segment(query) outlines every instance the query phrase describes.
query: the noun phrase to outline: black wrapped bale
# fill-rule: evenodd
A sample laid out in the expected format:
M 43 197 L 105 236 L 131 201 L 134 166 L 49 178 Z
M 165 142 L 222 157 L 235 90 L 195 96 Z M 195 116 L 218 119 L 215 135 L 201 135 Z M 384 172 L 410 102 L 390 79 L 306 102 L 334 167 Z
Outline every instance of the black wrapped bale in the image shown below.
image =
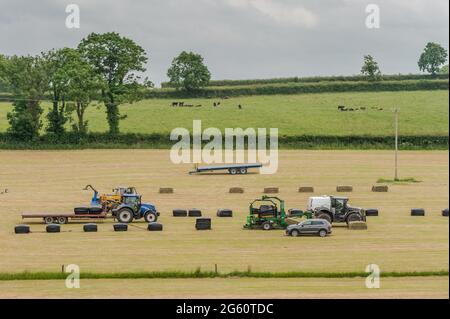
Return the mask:
M 176 217 L 186 217 L 188 213 L 187 210 L 181 209 L 174 209 L 173 212 L 173 216 Z
M 60 225 L 56 224 L 50 224 L 46 226 L 46 232 L 49 233 L 59 233 L 60 231 Z
M 30 233 L 30 227 L 27 225 L 16 225 L 14 231 L 15 229 L 15 234 L 26 234 Z
M 117 223 L 119 224 L 114 224 L 113 227 L 114 231 L 119 232 L 123 232 L 128 230 L 128 226 L 127 224 Z
M 231 209 L 219 209 L 217 212 L 217 216 L 220 217 L 232 217 L 233 215 L 233 213 Z
M 211 228 L 211 218 L 197 218 L 196 221 L 195 228 L 198 230 L 210 230 Z
M 201 217 L 202 215 L 202 214 L 201 210 L 197 209 L 193 208 L 195 209 L 190 209 L 188 212 L 188 216 L 191 217 Z
M 372 208 L 367 209 L 365 210 L 366 216 L 370 217 L 373 216 L 379 216 L 379 212 L 378 209 Z
M 415 208 L 411 209 L 411 216 L 425 216 L 425 210 L 421 208 Z
M 97 232 L 98 229 L 97 224 L 91 223 L 83 225 L 83 228 L 84 232 Z
M 158 223 L 149 223 L 148 226 L 148 231 L 162 231 L 163 229 L 163 225 Z

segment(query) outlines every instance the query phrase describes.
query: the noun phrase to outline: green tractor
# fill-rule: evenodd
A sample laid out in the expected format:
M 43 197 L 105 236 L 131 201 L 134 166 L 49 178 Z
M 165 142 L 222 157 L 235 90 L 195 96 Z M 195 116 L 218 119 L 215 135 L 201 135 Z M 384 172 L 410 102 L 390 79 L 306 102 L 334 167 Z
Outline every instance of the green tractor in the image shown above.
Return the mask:
M 260 199 L 255 199 L 250 205 L 250 213 L 247 218 L 247 222 L 244 226 L 245 229 L 261 229 L 265 230 L 278 229 L 283 229 L 287 227 L 290 223 L 288 223 L 288 216 L 285 210 L 285 203 L 282 199 L 275 197 L 264 196 Z M 294 216 L 297 217 L 304 217 L 311 218 L 311 216 L 306 213 L 302 213 L 301 216 Z

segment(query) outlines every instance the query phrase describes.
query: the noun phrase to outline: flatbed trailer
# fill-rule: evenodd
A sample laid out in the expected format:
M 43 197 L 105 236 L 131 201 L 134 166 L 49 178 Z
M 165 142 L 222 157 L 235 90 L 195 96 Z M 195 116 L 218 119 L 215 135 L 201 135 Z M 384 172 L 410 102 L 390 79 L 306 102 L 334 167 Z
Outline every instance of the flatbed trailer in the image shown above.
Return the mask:
M 189 174 L 193 174 L 205 172 L 222 171 L 227 171 L 232 175 L 243 174 L 247 174 L 249 169 L 254 168 L 261 168 L 263 164 L 259 163 L 256 163 L 252 164 L 231 164 L 227 165 L 205 166 L 196 166 L 194 171 L 189 172 Z
M 71 220 L 99 220 L 109 218 L 113 218 L 105 212 L 98 214 L 86 214 L 64 213 L 30 213 L 26 212 L 22 214 L 22 219 L 36 219 L 40 218 L 47 224 L 51 224 L 55 223 L 62 224 L 67 224 Z

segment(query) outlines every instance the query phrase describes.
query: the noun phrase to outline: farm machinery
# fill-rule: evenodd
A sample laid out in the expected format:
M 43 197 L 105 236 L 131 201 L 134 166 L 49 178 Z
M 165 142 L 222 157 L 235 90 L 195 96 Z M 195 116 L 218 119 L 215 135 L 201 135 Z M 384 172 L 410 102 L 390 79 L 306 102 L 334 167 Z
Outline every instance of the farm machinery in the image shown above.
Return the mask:
M 290 223 L 290 219 L 285 210 L 285 201 L 277 197 L 264 196 L 260 199 L 254 200 L 250 205 L 249 209 L 250 211 L 245 225 L 244 226 L 245 229 L 261 229 L 265 230 L 278 229 L 285 229 Z M 301 217 L 311 218 L 313 216 L 308 212 L 297 212 L 294 217 L 302 218 Z
M 42 218 L 46 224 L 50 224 L 54 223 L 65 224 L 72 220 L 94 220 L 105 219 L 109 217 L 116 219 L 121 223 L 130 223 L 134 220 L 143 218 L 148 223 L 156 222 L 160 214 L 154 205 L 149 203 L 142 203 L 142 196 L 138 193 L 134 187 L 119 187 L 114 189 L 112 194 L 99 195 L 98 191 L 91 185 L 87 185 L 84 190 L 90 189 L 94 192 L 89 207 L 76 207 L 72 213 L 23 213 L 21 218 Z
M 311 212 L 314 218 L 323 219 L 327 220 L 329 223 L 344 222 L 348 224 L 352 222 L 366 222 L 366 215 L 364 209 L 350 206 L 348 203 L 350 198 L 344 197 L 330 196 L 324 195 L 326 196 L 314 197 L 310 197 L 308 203 L 307 211 Z
M 91 189 L 94 193 L 90 203 L 91 207 L 101 207 L 103 212 L 111 213 L 113 217 L 122 223 L 131 223 L 135 219 L 139 219 L 144 218 L 145 221 L 149 223 L 157 221 L 159 214 L 153 204 L 146 203 L 142 203 L 142 196 L 137 191 L 135 187 L 118 187 L 114 189 L 112 194 L 104 194 L 99 196 L 97 190 L 91 185 L 87 185 L 83 190 L 87 190 Z

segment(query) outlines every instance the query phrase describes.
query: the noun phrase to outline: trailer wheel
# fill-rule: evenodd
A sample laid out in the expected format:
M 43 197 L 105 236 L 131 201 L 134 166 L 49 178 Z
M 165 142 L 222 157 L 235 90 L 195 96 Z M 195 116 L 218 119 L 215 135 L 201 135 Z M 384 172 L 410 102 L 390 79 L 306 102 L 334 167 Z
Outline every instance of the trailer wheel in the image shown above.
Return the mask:
M 45 224 L 53 224 L 54 219 L 52 218 L 54 217 L 48 216 L 47 216 L 43 218 Z
M 145 213 L 144 218 L 147 223 L 151 223 L 156 222 L 158 218 L 156 214 L 154 212 L 150 211 Z
M 241 168 L 240 170 L 240 174 L 247 174 L 247 169 L 245 168 Z
M 57 218 L 57 222 L 60 224 L 67 224 L 68 222 L 68 218 L 66 217 L 61 217 L 63 216 Z
M 236 175 L 238 173 L 237 169 L 233 168 L 231 168 L 230 170 L 229 168 L 229 173 L 232 175 Z
M 267 231 L 272 229 L 272 224 L 269 222 L 264 222 L 262 225 L 263 230 L 266 230 Z
M 133 220 L 133 214 L 131 210 L 126 208 L 117 212 L 116 216 L 118 221 L 121 223 L 127 224 L 132 222 Z

